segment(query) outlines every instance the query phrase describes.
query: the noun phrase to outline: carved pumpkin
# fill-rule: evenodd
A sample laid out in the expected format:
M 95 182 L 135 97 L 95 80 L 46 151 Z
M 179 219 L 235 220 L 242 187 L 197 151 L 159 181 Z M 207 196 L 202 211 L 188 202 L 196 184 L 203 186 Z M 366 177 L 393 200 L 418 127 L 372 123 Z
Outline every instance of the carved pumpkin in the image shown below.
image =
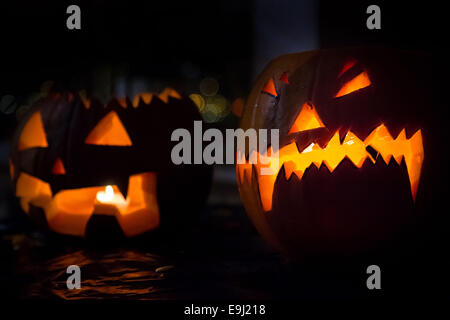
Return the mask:
M 419 54 L 379 48 L 349 48 L 347 49 L 322 50 L 282 56 L 272 61 L 258 78 L 244 108 L 241 123 L 241 129 L 279 129 L 280 138 L 279 149 L 275 150 L 269 145 L 269 149 L 238 154 L 237 177 L 240 193 L 247 212 L 257 229 L 270 244 L 292 257 L 308 254 L 355 252 L 388 247 L 406 232 L 410 233 L 423 217 L 424 208 L 431 202 L 430 195 L 432 180 L 429 173 L 433 156 L 430 140 L 440 140 L 434 132 L 432 115 L 427 108 L 431 105 L 433 88 L 429 59 Z M 260 168 L 272 168 L 273 175 L 262 175 Z M 254 152 L 258 160 L 256 164 L 249 163 Z
M 176 230 L 185 228 L 200 210 L 208 194 L 211 177 L 211 168 L 203 166 L 174 166 L 170 158 L 171 144 L 170 135 L 177 127 L 192 130 L 194 120 L 202 120 L 197 109 L 191 100 L 183 98 L 173 89 L 165 89 L 160 95 L 142 94 L 133 99 L 113 99 L 105 106 L 95 99 L 87 100 L 72 94 L 53 94 L 36 102 L 20 124 L 14 138 L 10 158 L 11 176 L 23 209 L 31 218 L 58 233 L 82 237 L 95 232 L 116 230 L 129 237 L 162 228 Z

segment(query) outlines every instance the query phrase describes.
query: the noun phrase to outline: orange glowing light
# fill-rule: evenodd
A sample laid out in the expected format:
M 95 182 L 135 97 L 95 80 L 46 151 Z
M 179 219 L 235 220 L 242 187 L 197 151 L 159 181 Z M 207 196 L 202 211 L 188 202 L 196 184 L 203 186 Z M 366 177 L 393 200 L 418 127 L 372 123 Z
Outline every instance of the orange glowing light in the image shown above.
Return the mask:
M 52 169 L 52 173 L 55 175 L 62 175 L 66 174 L 66 171 L 62 161 L 61 158 L 57 158 Z
M 97 124 L 87 137 L 85 141 L 86 144 L 98 145 L 121 146 L 131 146 L 132 144 L 127 132 L 115 111 L 111 111 Z
M 37 206 L 46 204 L 52 197 L 52 192 L 49 184 L 26 173 L 21 172 L 19 176 L 17 181 L 16 188 L 16 196 L 21 198 L 21 206 L 24 211 L 28 213 L 29 211 L 29 202 Z
M 79 92 L 79 96 L 82 102 L 82 103 L 86 109 L 89 109 L 91 105 L 91 100 L 87 98 L 86 91 L 83 90 Z
M 262 92 L 267 93 L 275 97 L 279 96 L 278 95 L 276 91 L 274 83 L 272 78 L 270 78 L 264 87 Z
M 18 150 L 21 151 L 29 148 L 38 147 L 48 147 L 48 145 L 40 111 L 36 111 L 30 118 L 23 129 L 19 138 L 18 146 Z
M 141 93 L 137 95 L 134 98 L 132 103 L 133 107 L 137 108 L 139 106 L 139 102 L 141 98 L 146 104 L 150 104 L 151 101 L 153 97 L 153 93 Z
M 127 202 L 124 198 L 121 192 L 115 192 L 112 186 L 108 185 L 109 186 L 106 186 L 104 192 L 103 190 L 96 193 L 96 200 L 100 202 L 101 203 L 109 204 L 113 204 L 119 206 L 126 206 Z
M 286 72 L 285 72 L 281 75 L 280 80 L 286 83 L 286 84 L 290 84 L 289 83 L 288 77 Z
M 170 97 L 178 99 L 181 99 L 181 97 L 179 93 L 175 90 L 171 88 L 165 88 L 158 96 L 163 102 L 168 103 L 169 96 Z
M 157 94 L 157 97 L 162 101 L 166 103 L 168 103 L 169 97 L 177 99 L 182 99 L 181 95 L 175 90 L 171 88 L 165 88 L 161 93 Z M 145 93 L 140 93 L 135 96 L 132 102 L 133 107 L 136 108 L 139 106 L 139 101 L 141 100 L 146 104 L 150 104 L 155 94 L 148 92 L 143 92 Z
M 117 98 L 117 101 L 122 108 L 126 109 L 127 107 L 127 101 L 125 100 L 128 100 L 124 97 L 119 97 L 121 98 Z
M 410 139 L 406 139 L 405 129 L 400 133 L 397 138 L 393 139 L 386 127 L 382 124 L 378 127 L 363 141 L 350 131 L 346 135 L 344 141 L 340 143 L 339 132 L 335 133 L 323 150 L 318 144 L 312 144 L 300 152 L 295 142 L 288 144 L 275 153 L 269 148 L 267 155 L 260 155 L 256 150 L 257 163 L 252 165 L 243 159 L 244 164 L 237 164 L 237 170 L 240 183 L 251 183 L 252 166 L 255 166 L 261 202 L 264 211 L 270 211 L 272 207 L 272 198 L 275 182 L 282 165 L 284 167 L 287 180 L 294 172 L 300 180 L 305 170 L 313 164 L 319 168 L 323 164 L 332 172 L 344 158 L 348 158 L 357 168 L 361 168 L 366 158 L 375 163 L 375 161 L 366 150 L 367 145 L 378 151 L 382 158 L 387 164 L 392 156 L 399 165 L 404 158 L 406 164 L 410 183 L 412 197 L 415 201 L 419 182 L 424 155 L 421 130 L 417 131 Z M 262 167 L 272 169 L 273 175 L 260 175 Z
M 302 131 L 314 129 L 319 128 L 324 126 L 319 116 L 313 107 L 309 104 L 305 103 L 302 108 L 294 123 L 291 127 L 289 133 L 290 134 Z
M 371 82 L 367 73 L 367 72 L 364 71 L 348 82 L 344 84 L 335 97 L 340 97 L 349 94 L 353 92 L 369 86 L 370 86 Z

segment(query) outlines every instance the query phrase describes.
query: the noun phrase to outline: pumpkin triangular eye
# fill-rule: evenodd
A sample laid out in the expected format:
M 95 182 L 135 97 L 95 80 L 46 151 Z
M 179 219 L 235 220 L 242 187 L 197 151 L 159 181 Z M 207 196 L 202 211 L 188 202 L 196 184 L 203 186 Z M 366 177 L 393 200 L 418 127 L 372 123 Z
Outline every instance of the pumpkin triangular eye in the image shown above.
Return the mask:
M 371 82 L 367 72 L 363 71 L 351 80 L 344 84 L 336 95 L 335 98 L 340 97 L 349 94 L 353 92 L 369 86 L 371 85 Z
M 355 66 L 356 62 L 357 61 L 351 60 L 349 61 L 347 61 L 344 65 L 338 76 L 338 78 L 340 77 L 354 66 Z
M 279 96 L 278 95 L 276 91 L 274 83 L 272 78 L 270 78 L 264 87 L 262 91 L 264 93 L 270 94 L 271 95 L 275 97 Z
M 66 171 L 62 161 L 61 158 L 57 158 L 52 169 L 52 173 L 55 175 L 65 175 L 66 173 Z
M 48 147 L 48 145 L 40 111 L 36 111 L 30 118 L 24 127 L 19 138 L 18 146 L 18 150 L 21 151 L 25 149 L 37 147 Z
M 111 111 L 97 124 L 87 137 L 85 141 L 86 144 L 98 145 L 119 146 L 131 146 L 132 144 L 127 132 L 115 111 Z
M 288 77 L 286 72 L 285 72 L 281 75 L 280 80 L 286 83 L 286 84 L 290 84 L 289 83 Z
M 291 127 L 289 133 L 290 134 L 302 131 L 316 129 L 316 128 L 325 127 L 321 120 L 319 116 L 313 107 L 309 104 L 305 103 L 302 108 L 294 123 Z

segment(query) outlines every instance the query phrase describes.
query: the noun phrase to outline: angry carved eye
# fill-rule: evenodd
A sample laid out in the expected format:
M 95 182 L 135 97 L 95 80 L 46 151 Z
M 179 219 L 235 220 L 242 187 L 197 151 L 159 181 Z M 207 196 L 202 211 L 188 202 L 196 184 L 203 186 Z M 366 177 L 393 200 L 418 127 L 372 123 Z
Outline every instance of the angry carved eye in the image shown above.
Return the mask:
M 48 147 L 48 145 L 40 111 L 36 111 L 30 118 L 24 127 L 19 138 L 18 146 L 18 150 L 20 151 L 31 148 L 40 147 L 44 148 Z
M 356 62 L 355 60 L 351 60 L 344 64 L 344 65 L 341 71 L 338 76 L 338 78 L 340 77 L 354 66 L 355 66 Z
M 127 132 L 115 111 L 111 111 L 99 122 L 89 134 L 85 141 L 86 144 L 96 145 L 119 146 L 132 146 L 132 143 Z
M 281 75 L 280 80 L 286 83 L 287 84 L 289 84 L 288 76 L 286 72 L 285 72 Z
M 278 95 L 276 91 L 274 83 L 272 78 L 270 78 L 264 87 L 262 91 L 264 93 L 266 93 L 273 96 L 273 97 L 277 97 Z
M 21 151 L 31 148 L 47 148 L 48 145 L 40 111 L 37 111 L 31 116 L 26 124 L 23 129 L 19 138 L 18 150 Z M 53 166 L 52 171 L 53 175 L 62 175 L 66 174 L 65 168 L 61 158 L 57 158 Z M 11 176 L 14 176 L 14 166 L 10 163 Z
M 294 123 L 289 130 L 289 134 L 291 134 L 302 131 L 316 129 L 316 128 L 325 127 L 321 120 L 319 116 L 315 110 L 314 107 L 307 103 L 305 103 L 302 108 Z
M 368 75 L 366 71 L 363 71 L 351 80 L 345 83 L 338 92 L 335 96 L 335 98 L 343 96 L 349 94 L 353 92 L 369 86 L 371 82 Z

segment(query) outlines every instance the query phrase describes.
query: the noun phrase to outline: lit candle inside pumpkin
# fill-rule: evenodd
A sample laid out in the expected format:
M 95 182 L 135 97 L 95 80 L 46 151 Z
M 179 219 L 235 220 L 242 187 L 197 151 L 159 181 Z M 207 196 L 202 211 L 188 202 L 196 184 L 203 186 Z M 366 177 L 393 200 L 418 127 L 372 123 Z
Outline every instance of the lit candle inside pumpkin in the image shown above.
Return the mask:
M 104 191 L 97 192 L 96 197 L 96 201 L 95 208 L 94 212 L 100 214 L 108 214 L 115 215 L 119 211 L 124 211 L 128 205 L 128 200 L 124 199 L 123 195 L 119 192 L 115 192 L 113 186 L 109 185 L 106 186 Z

